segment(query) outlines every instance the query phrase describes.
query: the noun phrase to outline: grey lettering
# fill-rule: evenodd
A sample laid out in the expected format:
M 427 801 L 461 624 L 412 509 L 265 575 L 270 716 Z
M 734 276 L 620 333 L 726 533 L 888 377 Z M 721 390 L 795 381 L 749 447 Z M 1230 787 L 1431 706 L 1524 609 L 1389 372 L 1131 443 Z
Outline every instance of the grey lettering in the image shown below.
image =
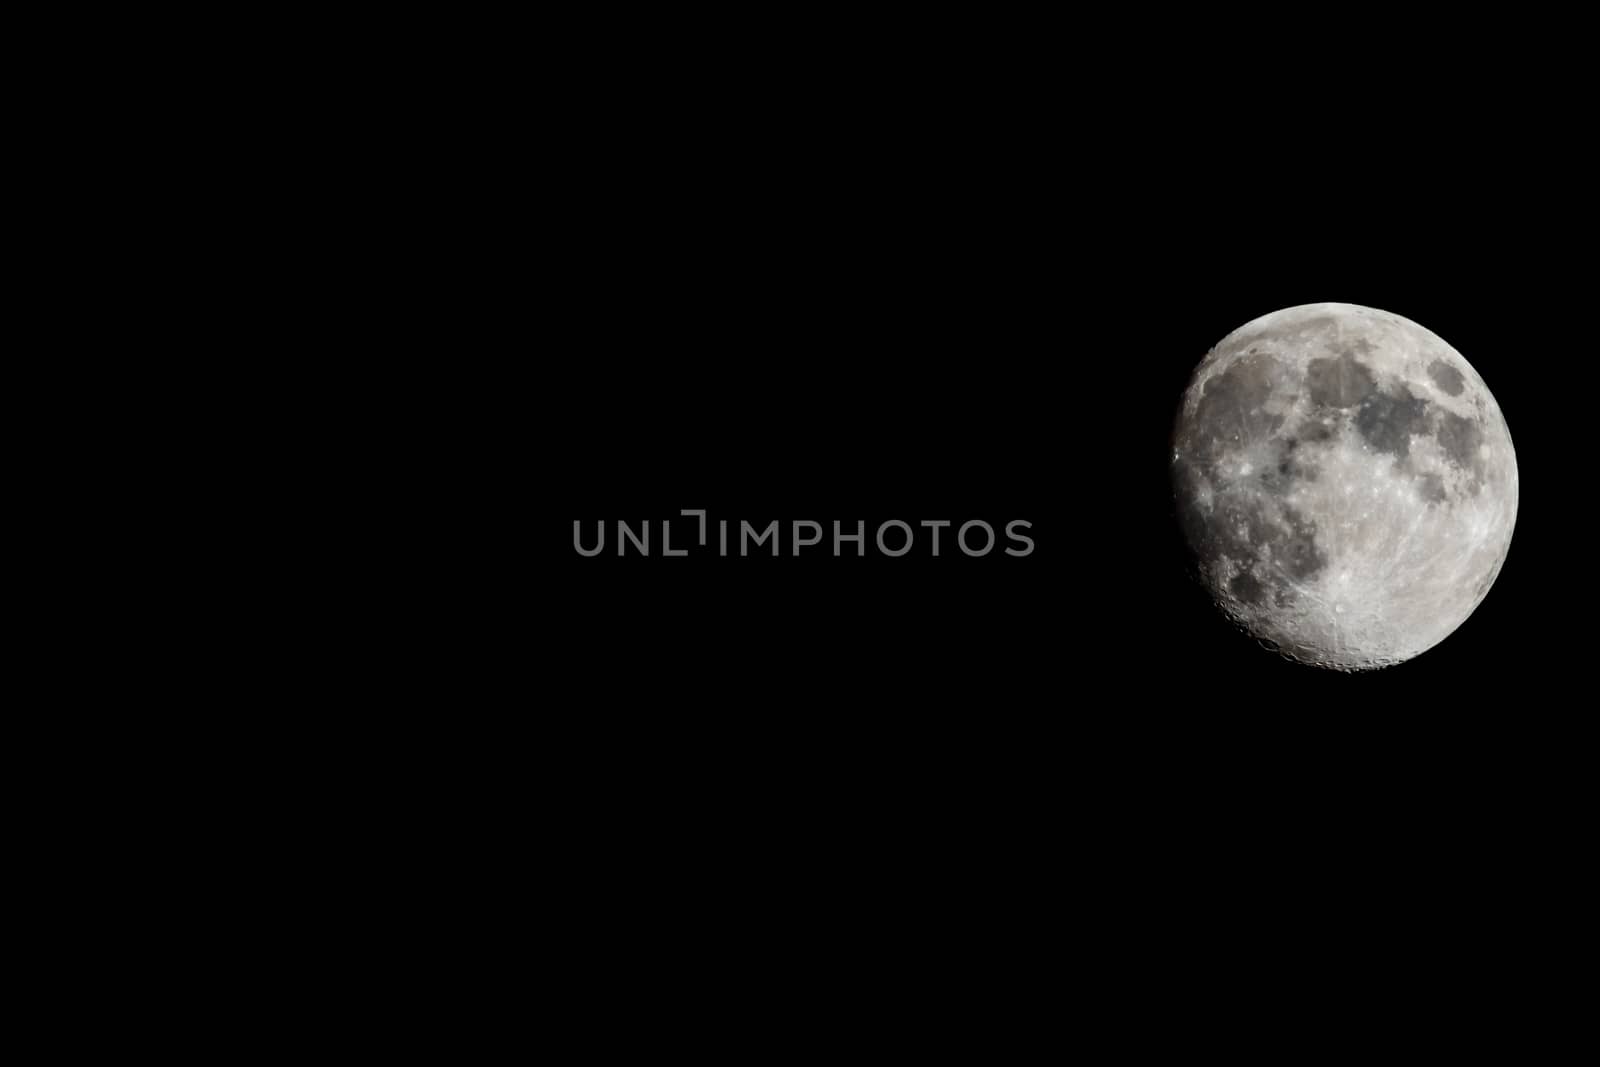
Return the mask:
M 1013 520 L 1007 524 L 1006 529 L 1008 537 L 1018 542 L 1025 543 L 1027 547 L 1020 551 L 1009 547 L 1005 550 L 1006 554 L 1017 557 L 1028 556 L 1034 551 L 1035 545 L 1032 537 L 1015 533 L 1015 528 L 1019 527 L 1031 529 L 1031 522 L 1023 520 Z
M 605 521 L 598 522 L 598 542 L 594 549 L 588 550 L 582 546 L 580 536 L 581 520 L 574 520 L 574 546 L 580 555 L 587 557 L 597 556 L 604 549 L 605 541 Z
M 772 555 L 777 557 L 779 548 L 778 537 L 778 520 L 773 520 L 765 529 L 762 535 L 753 539 L 758 547 L 770 539 L 772 546 Z M 747 521 L 741 520 L 741 556 L 749 556 L 749 536 L 755 532 Z
M 823 530 L 820 524 L 810 520 L 796 520 L 792 525 L 792 555 L 798 556 L 801 547 L 818 544 L 822 541 Z M 800 530 L 801 526 L 807 526 L 815 531 L 815 537 L 808 540 L 800 540 Z
M 967 555 L 975 557 L 987 555 L 993 549 L 995 542 L 995 531 L 988 523 L 982 520 L 972 520 L 962 525 L 958 531 L 958 542 L 962 551 Z M 981 526 L 987 533 L 987 543 L 982 551 L 973 551 L 966 545 L 966 534 L 973 526 Z
M 841 531 L 841 522 L 835 519 L 833 523 L 834 531 L 834 549 L 833 553 L 836 557 L 841 555 L 841 541 L 855 541 L 857 548 L 857 556 L 865 556 L 864 533 L 864 521 L 857 521 L 857 533 L 853 535 L 843 535 Z
M 636 549 L 640 550 L 643 555 L 648 556 L 649 552 L 650 528 L 648 519 L 642 522 L 643 538 L 642 542 L 622 520 L 617 520 L 618 534 L 618 556 L 625 555 L 625 538 L 633 543 Z
M 699 525 L 700 531 L 699 544 L 703 547 L 707 545 L 707 512 L 702 509 L 686 509 L 680 510 L 680 514 L 684 516 L 695 515 L 699 517 Z
M 681 557 L 689 555 L 687 550 L 673 550 L 670 545 L 670 520 L 663 520 L 663 537 L 662 541 L 663 545 L 663 555 L 670 557 L 676 556 Z
M 911 550 L 914 539 L 914 532 L 908 524 L 900 520 L 888 520 L 879 526 L 876 537 L 878 548 L 885 556 L 896 557 L 904 556 Z M 892 551 L 885 545 L 884 531 L 891 526 L 901 528 L 905 533 L 905 544 L 899 551 Z

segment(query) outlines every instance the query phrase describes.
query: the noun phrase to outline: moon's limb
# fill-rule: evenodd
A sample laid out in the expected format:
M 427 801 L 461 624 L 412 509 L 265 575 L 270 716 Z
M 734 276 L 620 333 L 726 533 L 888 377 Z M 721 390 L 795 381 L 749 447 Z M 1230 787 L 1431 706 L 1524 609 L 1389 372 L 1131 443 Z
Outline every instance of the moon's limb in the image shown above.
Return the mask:
M 1315 304 L 1285 309 L 1254 320 L 1225 337 L 1196 368 L 1175 426 L 1172 469 L 1179 513 L 1202 576 L 1225 612 L 1251 633 L 1293 658 L 1339 670 L 1367 669 L 1403 662 L 1453 633 L 1483 598 L 1502 566 L 1515 524 L 1518 484 L 1514 449 L 1499 405 L 1471 365 L 1444 340 L 1401 316 L 1350 304 Z

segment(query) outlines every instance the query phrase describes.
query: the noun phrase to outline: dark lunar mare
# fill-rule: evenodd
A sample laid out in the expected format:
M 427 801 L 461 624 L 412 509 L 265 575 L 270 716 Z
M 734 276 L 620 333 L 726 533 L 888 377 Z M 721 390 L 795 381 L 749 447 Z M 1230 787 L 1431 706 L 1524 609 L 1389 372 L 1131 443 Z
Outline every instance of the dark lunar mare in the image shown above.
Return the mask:
M 1363 400 L 1355 416 L 1355 425 L 1363 437 L 1375 450 L 1393 455 L 1400 459 L 1408 457 L 1411 435 L 1424 432 L 1427 426 L 1429 403 L 1403 389 L 1399 395 L 1379 391 L 1373 392 Z
M 1442 411 L 1434 433 L 1436 439 L 1449 461 L 1462 470 L 1471 472 L 1472 478 L 1472 492 L 1475 496 L 1481 488 L 1485 474 L 1485 466 L 1478 452 L 1482 439 L 1481 426 L 1477 420 L 1457 415 L 1452 412 Z
M 1461 374 L 1453 367 L 1441 360 L 1436 360 L 1430 364 L 1428 369 L 1430 376 L 1442 391 L 1451 396 L 1457 396 L 1462 393 L 1464 386 L 1464 380 Z
M 1327 556 L 1317 547 L 1315 523 L 1284 501 L 1296 478 L 1315 479 L 1317 468 L 1298 454 L 1300 441 L 1292 437 L 1276 443 L 1273 461 L 1257 475 L 1248 491 L 1223 478 L 1218 463 L 1243 443 L 1269 443 L 1285 417 L 1264 411 L 1278 363 L 1266 354 L 1249 352 L 1205 384 L 1193 419 L 1181 420 L 1173 441 L 1178 453 L 1172 471 L 1182 530 L 1199 567 L 1214 574 L 1233 569 L 1228 591 L 1240 602 L 1258 606 L 1270 596 L 1280 605 L 1293 593 L 1294 584 L 1312 581 L 1327 565 Z M 1371 380 L 1370 373 L 1357 365 L 1329 369 L 1326 386 L 1342 398 Z M 1310 427 L 1312 441 L 1332 437 L 1332 427 L 1318 421 Z M 1203 488 L 1211 489 L 1211 507 L 1204 506 L 1200 500 Z
M 1242 440 L 1267 438 L 1283 424 L 1284 416 L 1265 412 L 1264 406 L 1272 391 L 1272 374 L 1278 365 L 1268 355 L 1250 352 L 1205 384 L 1194 418 L 1189 423 L 1190 432 L 1180 446 L 1213 460 Z
M 1372 373 L 1348 350 L 1335 357 L 1313 359 L 1307 364 L 1306 387 L 1310 401 L 1318 406 L 1345 409 L 1361 404 L 1376 388 Z
M 1424 500 L 1430 503 L 1442 503 L 1449 497 L 1442 480 L 1436 473 L 1426 472 L 1418 476 L 1419 491 Z
M 1372 448 L 1402 461 L 1409 457 L 1412 436 L 1433 435 L 1450 462 L 1471 474 L 1471 494 L 1480 492 L 1485 466 L 1477 451 L 1483 440 L 1479 420 L 1459 416 L 1400 386 L 1395 392 L 1378 388 L 1371 370 L 1356 356 L 1357 346 L 1328 346 L 1332 355 L 1309 361 L 1305 387 L 1316 412 L 1302 432 L 1308 440 L 1328 439 L 1353 407 L 1353 425 Z M 1466 381 L 1456 369 L 1438 359 L 1427 368 L 1431 377 L 1449 396 L 1461 395 Z M 1419 493 L 1427 502 L 1443 502 L 1449 495 L 1442 480 L 1433 473 L 1417 475 Z M 1361 351 L 1371 351 L 1363 341 Z

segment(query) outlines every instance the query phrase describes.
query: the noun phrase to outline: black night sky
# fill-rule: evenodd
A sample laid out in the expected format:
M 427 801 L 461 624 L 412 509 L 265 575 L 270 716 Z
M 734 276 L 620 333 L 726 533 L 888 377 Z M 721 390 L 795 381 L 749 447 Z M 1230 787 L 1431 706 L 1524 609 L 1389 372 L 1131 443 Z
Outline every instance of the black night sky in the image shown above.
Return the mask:
M 1482 129 L 1387 111 L 1351 128 L 1226 112 L 1123 121 L 1046 107 L 1013 114 L 936 108 L 901 124 L 838 99 L 805 101 L 686 126 L 630 112 L 642 134 L 576 164 L 553 208 L 575 227 L 541 278 L 540 302 L 558 324 L 538 418 L 540 654 L 560 711 L 536 729 L 585 803 L 593 833 L 666 870 L 711 871 L 741 856 L 772 873 L 804 854 L 808 867 L 912 891 L 940 856 L 963 867 L 953 886 L 999 877 L 1033 917 L 1061 905 L 1081 919 L 1131 908 L 1160 939 L 1188 938 L 1219 916 L 1247 928 L 1293 908 L 1327 908 L 1295 885 L 1355 900 L 1374 877 L 1445 893 L 1481 861 L 1524 863 L 1541 815 L 1570 808 L 1575 780 L 1555 767 L 1583 697 L 1568 684 L 1581 582 L 1569 548 L 1580 486 L 1564 470 L 1552 403 L 1592 327 L 1587 281 L 1570 267 L 1576 180 L 1562 140 L 1519 125 L 1491 146 Z M 1234 630 L 1187 575 L 1168 484 L 1169 434 L 1181 390 L 1207 350 L 1237 326 L 1277 308 L 1325 300 L 1366 305 L 1403 315 L 1442 336 L 1473 364 L 1499 401 L 1517 450 L 1522 495 L 1512 550 L 1489 596 L 1452 637 L 1409 663 L 1350 676 L 1284 662 Z M 786 558 L 577 556 L 571 524 L 672 519 L 677 542 L 689 507 L 736 522 L 927 520 L 1029 520 L 1038 549 L 1030 557 L 834 558 L 826 546 Z
M 737 197 L 682 191 L 671 214 L 619 206 L 603 247 L 566 284 L 584 322 L 556 416 L 567 435 L 548 547 L 559 582 L 595 629 L 576 632 L 712 690 L 736 680 L 751 697 L 773 681 L 848 694 L 890 685 L 912 704 L 926 691 L 1049 721 L 1083 707 L 1214 708 L 1241 715 L 1339 716 L 1344 723 L 1402 708 L 1420 736 L 1473 712 L 1454 699 L 1481 691 L 1482 680 L 1536 663 L 1537 617 L 1550 597 L 1547 555 L 1535 541 L 1549 526 L 1544 405 L 1552 362 L 1567 344 L 1575 280 L 1552 275 L 1540 251 L 1553 220 L 1530 216 L 1500 230 L 1472 225 L 1415 198 L 1307 189 L 1301 197 L 1168 198 L 1108 187 L 1052 189 L 1053 173 L 1019 163 L 1008 197 L 904 186 L 892 197 L 785 184 Z M 1446 338 L 1474 364 L 1501 404 L 1517 448 L 1523 490 L 1512 552 L 1489 598 L 1451 638 L 1414 662 L 1351 678 L 1279 661 L 1233 631 L 1184 574 L 1167 485 L 1167 449 L 1175 405 L 1196 362 L 1231 329 L 1278 307 L 1328 300 L 1369 305 L 1407 316 Z M 883 520 L 1030 520 L 1038 550 L 1027 558 L 833 558 L 827 542 L 797 559 L 582 559 L 572 550 L 570 521 L 675 520 L 680 508 L 707 508 L 711 520 L 866 522 L 869 533 Z

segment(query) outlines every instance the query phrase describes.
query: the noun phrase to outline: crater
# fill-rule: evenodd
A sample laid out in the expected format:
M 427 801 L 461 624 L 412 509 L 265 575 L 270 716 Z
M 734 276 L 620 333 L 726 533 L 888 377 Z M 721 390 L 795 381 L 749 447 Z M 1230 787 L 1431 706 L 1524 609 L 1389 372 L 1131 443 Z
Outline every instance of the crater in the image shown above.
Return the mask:
M 1244 603 L 1251 605 L 1258 605 L 1266 598 L 1268 590 L 1250 571 L 1244 570 L 1237 574 L 1229 583 L 1229 589 L 1235 598 Z
M 1428 366 L 1428 373 L 1435 383 L 1442 391 L 1451 396 L 1459 396 L 1464 389 L 1464 380 L 1460 372 L 1442 360 L 1436 360 Z

